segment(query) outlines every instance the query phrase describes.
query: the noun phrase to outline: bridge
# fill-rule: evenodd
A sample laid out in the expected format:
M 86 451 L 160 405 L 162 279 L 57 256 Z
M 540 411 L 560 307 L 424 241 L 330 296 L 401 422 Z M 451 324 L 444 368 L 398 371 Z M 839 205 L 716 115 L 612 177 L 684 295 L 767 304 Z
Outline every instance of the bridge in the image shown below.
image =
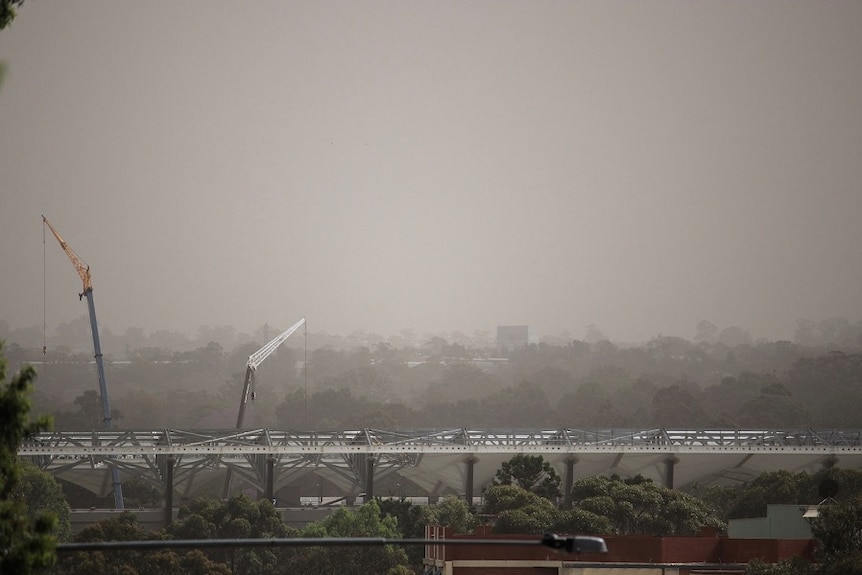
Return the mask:
M 400 495 L 436 497 L 453 494 L 472 500 L 491 481 L 503 462 L 518 454 L 540 455 L 553 466 L 564 481 L 564 493 L 570 492 L 572 483 L 579 478 L 598 475 L 643 476 L 670 487 L 684 488 L 693 484 L 722 485 L 743 483 L 766 471 L 814 472 L 826 465 L 862 470 L 862 429 L 836 430 L 673 430 L 669 429 L 623 430 L 479 430 L 461 429 L 404 432 L 367 429 L 325 432 L 260 429 L 240 430 L 108 430 L 77 432 L 45 432 L 32 436 L 17 451 L 42 469 L 102 496 L 112 493 L 112 469 L 118 469 L 123 480 L 139 476 L 164 490 L 167 509 L 172 507 L 174 494 L 187 499 L 222 483 L 229 468 L 239 488 L 255 489 L 268 499 L 285 492 L 314 497 L 324 484 L 330 492 L 348 499 L 375 496 L 374 485 L 397 485 Z

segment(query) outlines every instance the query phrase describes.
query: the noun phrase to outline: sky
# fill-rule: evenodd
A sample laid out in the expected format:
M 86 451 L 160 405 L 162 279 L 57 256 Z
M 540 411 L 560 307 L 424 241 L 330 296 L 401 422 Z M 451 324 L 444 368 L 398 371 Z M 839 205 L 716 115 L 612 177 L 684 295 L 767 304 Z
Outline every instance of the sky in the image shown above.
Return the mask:
M 24 2 L 10 28 L 0 31 L 0 59 L 7 68 L 0 94 L 0 315 L 11 327 L 53 326 L 87 315 L 79 277 L 40 219 L 43 213 L 91 269 L 99 327 L 122 333 L 127 327 L 195 333 L 200 325 L 231 325 L 249 334 L 264 324 L 284 328 L 307 316 L 309 330 L 346 335 L 358 330 L 382 334 L 490 331 L 501 325 L 529 325 L 534 336 L 567 332 L 577 339 L 593 324 L 615 341 L 645 341 L 659 334 L 693 338 L 698 321 L 745 328 L 756 338 L 791 339 L 797 319 L 862 318 L 862 241 L 862 1 L 710 1 L 529 0 L 387 1 L 126 2 L 78 0 L 71 2 Z

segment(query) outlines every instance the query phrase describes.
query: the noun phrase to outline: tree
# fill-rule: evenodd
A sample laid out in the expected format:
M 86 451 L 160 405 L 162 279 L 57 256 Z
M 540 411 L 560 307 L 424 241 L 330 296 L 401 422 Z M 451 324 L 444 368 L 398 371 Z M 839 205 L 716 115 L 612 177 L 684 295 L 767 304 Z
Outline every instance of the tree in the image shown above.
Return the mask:
M 162 491 L 153 484 L 142 477 L 136 476 L 124 481 L 123 486 L 123 491 L 125 506 L 129 508 L 150 508 L 162 506 L 163 496 Z
M 66 500 L 61 486 L 54 476 L 42 470 L 30 463 L 24 462 L 21 466 L 21 472 L 12 493 L 12 497 L 21 501 L 26 505 L 30 519 L 35 522 L 44 513 L 48 512 L 57 518 L 55 534 L 61 542 L 71 539 L 71 533 L 70 506 Z
M 558 522 L 560 512 L 553 506 L 536 505 L 518 509 L 507 510 L 500 513 L 494 522 L 493 531 L 497 533 L 538 534 L 549 532 L 551 526 Z
M 0 31 L 11 24 L 17 13 L 16 6 L 21 6 L 25 0 L 0 0 Z
M 75 398 L 73 402 L 77 409 L 75 412 L 63 412 L 58 414 L 56 424 L 56 428 L 62 430 L 98 430 L 104 427 L 103 421 L 104 415 L 100 396 L 96 390 L 87 390 Z M 112 416 L 115 421 L 123 416 L 114 408 Z
M 845 502 L 821 506 L 819 515 L 812 523 L 812 531 L 819 544 L 818 551 L 819 559 L 823 562 L 823 575 L 862 575 L 862 498 L 858 497 Z
M 557 418 L 561 426 L 573 421 L 580 427 L 598 427 L 610 425 L 611 415 L 614 408 L 609 390 L 597 382 L 588 380 L 578 386 L 575 391 L 564 394 L 556 404 Z
M 429 509 L 435 507 L 434 505 L 416 505 L 405 499 L 376 499 L 382 516 L 393 517 L 396 521 L 397 528 L 402 538 L 420 539 L 425 537 L 425 526 L 435 522 L 429 519 L 430 513 Z M 409 546 L 404 549 L 407 555 L 409 564 L 416 566 L 422 565 L 424 550 L 418 546 Z
M 464 534 L 472 532 L 476 524 L 476 518 L 470 510 L 470 507 L 464 499 L 454 496 L 446 496 L 437 504 L 424 507 L 423 512 L 424 524 L 435 524 L 450 527 L 454 533 L 459 533 Z
M 599 328 L 594 324 L 588 324 L 585 329 L 585 334 L 584 341 L 590 344 L 594 344 L 603 341 L 607 341 L 608 339 L 607 335 Z
M 455 363 L 444 366 L 440 375 L 439 380 L 428 382 L 422 398 L 427 405 L 436 401 L 445 401 L 453 398 L 478 400 L 495 392 L 501 387 L 499 382 L 495 378 L 474 365 L 466 363 Z
M 487 396 L 480 402 L 483 412 L 495 415 L 497 425 L 506 425 L 510 427 L 528 427 L 534 425 L 546 425 L 548 416 L 552 409 L 544 392 L 538 385 L 525 381 L 518 385 L 505 388 Z
M 149 531 L 139 524 L 132 513 L 127 513 L 101 521 L 82 530 L 75 541 L 127 541 L 156 539 L 170 537 L 182 539 L 241 538 L 283 538 L 299 533 L 284 524 L 280 516 L 268 500 L 253 502 L 243 495 L 226 501 L 208 500 L 200 498 L 181 508 L 179 519 L 166 530 L 156 533 Z M 64 575 L 82 575 L 95 572 L 105 572 L 127 575 L 228 575 L 258 574 L 273 575 L 278 572 L 284 550 L 216 549 L 205 553 L 199 550 L 182 553 L 167 551 L 152 552 L 124 551 L 76 553 L 64 559 L 60 572 Z
M 698 343 L 703 343 L 710 344 L 714 342 L 718 333 L 718 326 L 707 320 L 702 320 L 697 324 L 696 333 L 693 340 Z
M 549 532 L 564 533 L 607 534 L 613 532 L 613 526 L 610 520 L 606 517 L 581 509 L 562 510 L 556 523 L 548 530 Z
M 695 384 L 687 381 L 682 381 L 658 390 L 652 399 L 653 420 L 657 426 L 676 428 L 696 427 L 702 425 L 710 420 L 709 414 L 701 405 L 702 393 Z
M 239 495 L 225 502 L 216 500 L 198 498 L 180 509 L 178 520 L 166 531 L 172 536 L 179 539 L 246 538 L 282 538 L 297 535 L 297 530 L 287 527 L 279 514 L 270 501 L 264 499 L 254 502 L 244 495 Z M 244 549 L 240 550 L 215 550 L 206 554 L 209 559 L 223 564 L 228 562 L 232 563 L 232 572 L 238 575 L 246 573 L 263 574 L 275 573 L 280 563 L 291 554 L 284 550 L 261 550 Z
M 750 333 L 742 328 L 737 326 L 729 326 L 720 331 L 717 337 L 717 341 L 729 347 L 733 347 L 751 344 L 752 340 Z
M 809 414 L 804 404 L 794 399 L 788 389 L 782 383 L 772 383 L 763 387 L 758 395 L 739 406 L 739 424 L 745 427 L 764 427 L 769 428 L 792 427 L 803 427 L 811 423 Z
M 28 574 L 53 565 L 55 561 L 54 549 L 57 539 L 54 530 L 58 518 L 47 513 L 39 514 L 35 519 L 31 517 L 25 503 L 20 499 L 13 497 L 14 490 L 22 475 L 22 466 L 17 456 L 18 447 L 26 437 L 49 427 L 50 420 L 44 417 L 30 421 L 30 396 L 36 373 L 30 365 L 23 368 L 6 384 L 6 364 L 0 341 L 0 573 Z
M 561 513 L 548 499 L 512 483 L 491 485 L 485 489 L 485 505 L 483 510 L 485 514 L 497 516 L 494 522 L 493 530 L 498 533 L 543 533 L 551 530 L 551 526 L 560 522 Z
M 554 501 L 559 497 L 561 480 L 551 465 L 541 456 L 519 454 L 512 457 L 509 461 L 503 462 L 502 467 L 497 472 L 493 481 L 495 485 L 515 485 L 534 493 L 549 500 Z
M 483 508 L 483 513 L 487 515 L 497 515 L 507 510 L 514 509 L 518 509 L 532 505 L 541 505 L 543 506 L 552 505 L 548 500 L 533 493 L 519 486 L 511 484 L 507 485 L 501 484 L 487 486 L 484 493 L 485 504 Z
M 136 567 L 140 562 L 142 554 L 136 551 L 92 551 L 90 552 L 77 552 L 73 554 L 64 556 L 59 566 L 59 571 L 64 575 L 85 575 L 89 573 L 107 573 L 119 575 L 138 575 Z M 75 536 L 75 542 L 131 541 L 144 540 L 152 538 L 152 533 L 140 525 L 134 515 L 128 512 L 124 512 L 118 516 L 103 520 L 86 527 Z
M 278 512 L 269 500 L 251 501 L 246 495 L 239 495 L 226 501 L 198 498 L 180 509 L 178 521 L 172 524 L 168 531 L 172 535 L 178 538 L 198 538 L 249 537 L 253 538 L 286 537 L 295 532 L 286 526 Z
M 322 429 L 364 427 L 365 415 L 374 411 L 377 406 L 366 398 L 354 395 L 348 388 L 325 388 L 307 397 L 304 389 L 298 389 L 286 395 L 284 401 L 275 408 L 275 414 L 280 425 L 286 428 Z
M 114 575 L 228 575 L 248 572 L 239 570 L 232 571 L 226 564 L 215 561 L 199 550 L 188 551 L 182 554 L 167 550 L 149 551 L 107 551 L 78 552 L 64 557 L 58 568 L 57 575 L 88 575 L 92 573 L 102 573 Z M 141 541 L 164 538 L 165 532 L 151 532 L 139 524 L 134 514 L 126 512 L 121 515 L 100 521 L 83 529 L 74 539 L 79 542 L 126 541 Z M 260 573 L 265 572 L 259 570 L 253 572 Z
M 617 476 L 607 477 L 592 477 L 578 480 L 573 487 L 572 496 L 575 509 L 590 512 L 598 516 L 606 517 L 611 523 L 615 534 L 672 535 L 690 535 L 699 533 L 703 527 L 709 526 L 723 532 L 726 526 L 709 504 L 690 495 L 658 485 L 640 476 L 624 480 Z
M 815 321 L 804 319 L 797 319 L 797 326 L 794 335 L 794 342 L 799 345 L 812 347 L 820 344 L 821 342 L 820 335 Z
M 315 573 L 321 575 L 336 575 L 349 572 L 393 575 L 405 573 L 408 566 L 408 557 L 403 548 L 393 545 L 368 547 L 343 547 L 336 549 L 321 547 L 313 547 L 294 550 L 291 558 L 282 563 L 282 571 L 286 573 Z M 304 529 L 302 535 L 306 537 L 380 537 L 388 539 L 400 537 L 395 517 L 381 513 L 377 500 L 371 500 L 355 511 L 340 508 L 321 522 L 313 523 Z
M 762 388 L 776 381 L 775 375 L 769 374 L 761 374 L 749 372 L 744 372 L 736 376 L 725 376 L 721 378 L 720 382 L 709 386 L 705 388 L 702 395 L 704 404 L 710 406 L 710 412 L 716 417 L 729 422 L 729 427 L 738 427 L 740 406 L 755 399 Z

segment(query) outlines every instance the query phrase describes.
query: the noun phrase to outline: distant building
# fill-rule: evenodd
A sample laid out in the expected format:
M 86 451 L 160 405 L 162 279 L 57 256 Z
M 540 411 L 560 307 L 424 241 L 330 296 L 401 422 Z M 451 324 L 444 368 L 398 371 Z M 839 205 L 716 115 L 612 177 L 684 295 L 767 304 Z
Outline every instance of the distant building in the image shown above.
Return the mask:
M 498 352 L 502 354 L 524 347 L 529 343 L 529 327 L 525 325 L 513 325 L 509 326 L 497 326 L 497 344 Z

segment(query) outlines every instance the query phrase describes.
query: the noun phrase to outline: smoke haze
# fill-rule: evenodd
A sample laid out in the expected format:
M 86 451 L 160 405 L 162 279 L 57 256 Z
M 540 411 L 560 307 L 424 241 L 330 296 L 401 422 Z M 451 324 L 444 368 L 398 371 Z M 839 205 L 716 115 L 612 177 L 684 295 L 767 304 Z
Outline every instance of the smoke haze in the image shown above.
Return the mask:
M 91 267 L 99 324 L 120 332 L 131 326 L 192 332 L 202 325 L 231 325 L 250 333 L 263 323 L 286 326 L 307 315 L 310 329 L 345 334 L 358 330 L 382 333 L 494 330 L 500 324 L 527 324 L 537 333 L 569 332 L 577 338 L 592 324 L 617 341 L 643 341 L 659 333 L 691 338 L 699 320 L 745 327 L 756 337 L 790 339 L 797 318 L 859 317 L 862 271 L 859 262 L 862 165 L 862 3 L 852 1 L 646 2 L 533 2 L 257 2 L 191 1 L 161 4 L 101 1 L 27 2 L 0 38 L 0 58 L 8 68 L 0 94 L 0 232 L 2 255 L 0 319 L 19 327 L 67 322 L 86 313 L 79 279 L 50 233 L 43 245 L 42 213 Z

